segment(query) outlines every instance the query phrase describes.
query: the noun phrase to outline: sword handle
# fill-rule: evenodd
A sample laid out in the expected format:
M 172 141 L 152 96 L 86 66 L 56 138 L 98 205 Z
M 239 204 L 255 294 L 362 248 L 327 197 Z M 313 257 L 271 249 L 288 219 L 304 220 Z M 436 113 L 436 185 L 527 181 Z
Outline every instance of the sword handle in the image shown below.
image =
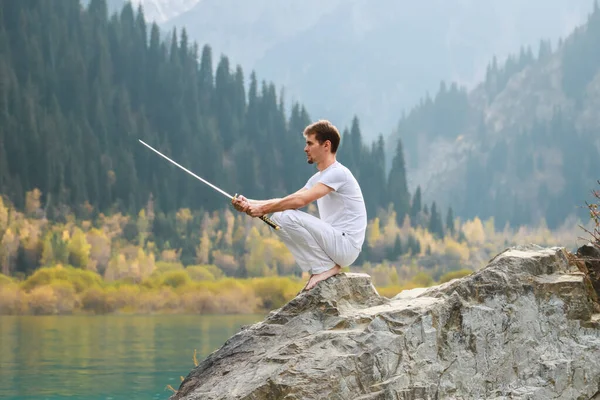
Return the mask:
M 268 217 L 265 215 L 262 216 L 258 218 L 262 219 L 261 220 L 276 230 L 280 230 L 280 227 L 276 224 Z M 237 194 L 238 196 L 237 192 L 233 197 L 234 199 L 237 198 Z
M 262 220 L 273 228 L 273 229 L 278 230 L 280 229 L 280 227 L 274 223 L 271 219 L 266 216 L 261 216 L 260 219 Z

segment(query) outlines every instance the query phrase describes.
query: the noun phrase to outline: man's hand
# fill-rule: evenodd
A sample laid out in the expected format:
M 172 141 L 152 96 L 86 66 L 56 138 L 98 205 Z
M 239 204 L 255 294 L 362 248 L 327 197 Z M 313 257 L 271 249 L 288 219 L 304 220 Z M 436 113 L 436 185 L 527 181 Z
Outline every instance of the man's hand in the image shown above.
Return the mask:
M 248 209 L 250 206 L 249 200 L 242 195 L 241 195 L 234 197 L 231 202 L 233 206 L 237 211 L 242 212 L 248 213 Z
M 266 214 L 263 210 L 263 206 L 259 204 L 250 204 L 245 212 L 249 215 L 253 217 L 260 217 Z
M 260 217 L 266 214 L 263 210 L 262 204 L 256 203 L 251 203 L 248 199 L 241 195 L 240 195 L 233 198 L 231 202 L 233 206 L 237 211 L 245 213 L 253 217 Z

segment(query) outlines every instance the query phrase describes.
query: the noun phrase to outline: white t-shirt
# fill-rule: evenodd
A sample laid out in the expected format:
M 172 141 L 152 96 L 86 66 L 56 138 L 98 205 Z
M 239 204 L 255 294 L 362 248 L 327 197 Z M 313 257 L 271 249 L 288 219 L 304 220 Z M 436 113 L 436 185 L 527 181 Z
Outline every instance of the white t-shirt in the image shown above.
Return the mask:
M 306 183 L 305 188 L 309 189 L 319 182 L 333 189 L 333 191 L 317 200 L 318 209 L 320 218 L 345 234 L 357 249 L 361 249 L 364 241 L 367 224 L 367 218 L 365 205 L 361 189 L 357 181 L 350 170 L 337 161 L 323 171 L 319 171 L 312 176 Z

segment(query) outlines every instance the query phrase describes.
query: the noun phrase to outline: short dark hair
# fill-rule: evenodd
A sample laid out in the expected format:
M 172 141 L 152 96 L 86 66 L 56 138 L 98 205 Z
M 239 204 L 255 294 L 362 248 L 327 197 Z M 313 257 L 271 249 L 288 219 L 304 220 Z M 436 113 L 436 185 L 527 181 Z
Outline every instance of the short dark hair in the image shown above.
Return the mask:
M 340 134 L 338 130 L 330 121 L 326 120 L 320 120 L 313 123 L 306 127 L 303 133 L 304 137 L 314 134 L 317 141 L 321 144 L 328 140 L 330 141 L 331 145 L 331 152 L 335 154 L 339 145 L 341 138 Z

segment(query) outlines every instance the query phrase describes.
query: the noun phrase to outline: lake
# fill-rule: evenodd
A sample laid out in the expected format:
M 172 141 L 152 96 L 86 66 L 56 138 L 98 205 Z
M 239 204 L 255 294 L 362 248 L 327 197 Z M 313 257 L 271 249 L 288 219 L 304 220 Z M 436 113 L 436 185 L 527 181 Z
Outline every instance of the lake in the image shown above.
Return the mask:
M 263 320 L 263 315 L 190 316 L 172 315 L 142 316 L 113 315 L 103 316 L 0 316 L 0 398 L 14 400 L 86 399 L 95 400 L 146 399 L 166 399 L 173 393 L 165 387 L 171 384 L 176 390 L 179 385 L 181 376 L 186 376 L 194 366 L 193 360 L 194 348 L 199 361 L 218 348 L 231 336 L 240 330 L 241 326 Z

